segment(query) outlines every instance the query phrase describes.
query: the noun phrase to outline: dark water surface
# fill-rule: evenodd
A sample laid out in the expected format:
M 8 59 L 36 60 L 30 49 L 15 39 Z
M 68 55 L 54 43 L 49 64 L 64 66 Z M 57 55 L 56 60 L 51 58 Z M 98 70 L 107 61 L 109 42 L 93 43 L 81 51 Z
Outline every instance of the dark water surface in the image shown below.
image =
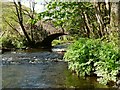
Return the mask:
M 66 62 L 62 59 L 63 57 L 63 55 L 55 52 L 45 51 L 36 49 L 33 50 L 25 51 L 9 52 L 2 54 L 2 87 L 5 88 L 109 88 L 106 86 L 102 85 L 97 82 L 95 78 L 90 78 L 82 79 L 84 78 L 79 78 L 74 74 L 71 73 L 70 70 L 67 69 L 67 62 Z

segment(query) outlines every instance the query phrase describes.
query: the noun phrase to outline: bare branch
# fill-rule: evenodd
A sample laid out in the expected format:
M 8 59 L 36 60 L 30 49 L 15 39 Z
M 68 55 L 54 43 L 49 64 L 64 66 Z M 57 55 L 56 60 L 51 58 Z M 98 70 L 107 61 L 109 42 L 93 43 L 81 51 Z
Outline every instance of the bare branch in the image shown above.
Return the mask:
M 44 0 L 45 4 L 50 4 L 45 0 Z
M 22 11 L 28 13 L 29 14 L 31 13 L 27 10 L 25 9 L 21 9 L 24 10 Z
M 8 17 L 14 20 L 14 21 L 18 23 L 20 22 L 13 17 Z
M 14 30 L 21 36 L 21 35 L 16 28 L 3 17 L 3 20 Z
M 13 0 L 14 2 L 14 3 L 16 10 L 17 14 L 16 14 L 19 20 L 20 21 L 21 21 L 20 18 L 20 16 L 17 3 L 16 4 L 15 0 Z
M 1 38 L 5 33 L 5 31 L 3 31 L 0 35 Z
M 13 13 L 17 16 L 16 12 L 14 10 Z
M 24 14 L 30 17 L 31 19 L 32 17 L 30 13 L 30 12 L 24 9 L 21 10 L 24 10 L 23 13 Z
M 29 18 L 33 18 L 32 17 L 30 14 L 22 12 L 24 13 L 22 14 L 29 16 Z
M 19 11 L 20 17 L 19 15 L 20 19 L 20 22 L 23 22 L 22 10 L 22 7 L 21 2 L 18 2 L 19 7 Z

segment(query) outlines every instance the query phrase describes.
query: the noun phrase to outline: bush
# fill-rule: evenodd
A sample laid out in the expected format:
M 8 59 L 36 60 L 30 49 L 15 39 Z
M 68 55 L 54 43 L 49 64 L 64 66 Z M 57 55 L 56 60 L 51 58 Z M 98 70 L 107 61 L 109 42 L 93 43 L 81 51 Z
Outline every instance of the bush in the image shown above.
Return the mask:
M 118 47 L 113 43 L 109 42 L 109 43 L 104 41 L 104 42 L 99 39 L 93 39 L 81 38 L 81 39 L 77 41 L 70 46 L 69 46 L 67 51 L 64 56 L 65 60 L 68 61 L 69 69 L 70 69 L 76 72 L 77 74 L 77 75 L 81 76 L 90 75 L 92 71 L 93 72 L 95 73 L 101 78 L 98 78 L 98 80 L 100 83 L 107 84 L 108 81 L 116 81 L 116 76 L 120 67 L 120 54 L 118 52 Z
M 12 44 L 12 40 L 8 37 L 2 37 L 0 41 L 0 42 L 2 46 L 2 48 L 13 48 L 15 46 Z
M 59 40 L 53 40 L 52 44 L 53 46 L 58 45 L 62 42 Z
M 15 35 L 9 36 L 10 35 L 7 35 L 3 36 L 0 40 L 1 45 L 2 43 L 2 48 L 25 48 L 27 46 L 27 42 L 24 37 L 19 37 Z
M 26 48 L 27 46 L 27 42 L 24 37 L 18 37 L 20 38 L 15 37 L 17 38 L 12 39 L 12 43 L 15 47 L 20 49 L 21 48 Z

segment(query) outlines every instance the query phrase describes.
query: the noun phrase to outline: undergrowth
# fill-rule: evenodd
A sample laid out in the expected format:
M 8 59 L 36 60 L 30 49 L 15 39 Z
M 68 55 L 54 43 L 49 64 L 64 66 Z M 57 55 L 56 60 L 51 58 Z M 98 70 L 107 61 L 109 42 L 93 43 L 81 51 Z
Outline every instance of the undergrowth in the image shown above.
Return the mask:
M 120 54 L 118 52 L 118 48 L 116 44 L 112 42 L 101 41 L 100 39 L 94 39 L 82 38 L 80 39 L 68 47 L 68 49 L 64 56 L 64 58 L 67 62 L 68 60 L 69 69 L 73 71 L 75 71 L 78 76 L 84 76 L 92 74 L 90 73 L 95 73 L 99 77 L 98 80 L 99 82 L 103 84 L 107 84 L 109 81 L 113 81 L 116 82 L 116 74 L 117 76 L 119 69 L 120 71 Z

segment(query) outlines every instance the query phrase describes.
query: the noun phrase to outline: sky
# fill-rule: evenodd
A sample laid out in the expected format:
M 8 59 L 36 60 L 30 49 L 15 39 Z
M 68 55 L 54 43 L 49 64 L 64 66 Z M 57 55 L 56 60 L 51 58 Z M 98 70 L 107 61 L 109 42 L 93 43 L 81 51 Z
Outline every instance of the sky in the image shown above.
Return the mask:
M 20 0 L 22 1 L 22 5 L 25 5 L 26 7 L 30 7 L 29 1 L 31 1 L 36 2 L 35 9 L 36 12 L 39 13 L 44 11 L 45 9 L 44 5 L 41 5 L 45 3 L 45 1 L 43 0 Z M 13 2 L 13 0 L 3 0 L 1 1 L 6 1 L 7 2 L 8 1 Z M 47 2 L 51 0 L 46 0 Z
M 37 13 L 42 12 L 46 9 L 45 8 L 44 5 L 41 5 L 45 3 L 44 0 L 22 0 L 22 4 L 26 6 L 27 7 L 29 7 L 30 6 L 29 1 L 31 1 L 36 2 L 35 9 L 35 10 Z M 48 1 L 49 0 L 47 0 L 47 1 Z

